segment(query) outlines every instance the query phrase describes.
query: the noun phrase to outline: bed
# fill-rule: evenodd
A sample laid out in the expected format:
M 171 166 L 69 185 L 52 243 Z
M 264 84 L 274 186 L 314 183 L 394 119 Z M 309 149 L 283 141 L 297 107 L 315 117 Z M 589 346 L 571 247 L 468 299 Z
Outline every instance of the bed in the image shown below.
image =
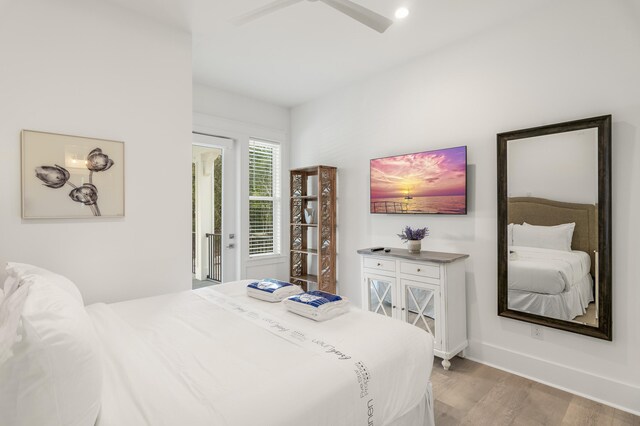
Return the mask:
M 577 317 L 586 313 L 588 305 L 594 301 L 594 284 L 595 258 L 597 250 L 597 205 L 570 203 L 531 197 L 515 197 L 509 199 L 508 211 L 509 223 L 509 231 L 508 302 L 511 309 L 563 320 L 573 320 Z M 528 225 L 543 228 L 560 228 L 564 226 L 571 227 L 566 247 L 559 250 L 552 246 L 542 247 L 535 243 L 528 244 L 518 243 L 515 234 L 518 228 Z
M 258 424 L 279 426 L 362 425 L 433 425 L 433 402 L 430 379 L 433 357 L 433 341 L 429 334 L 417 328 L 352 307 L 348 313 L 325 322 L 315 322 L 288 312 L 281 303 L 268 303 L 246 297 L 245 287 L 251 281 L 240 281 L 196 290 L 111 304 L 93 304 L 73 314 L 86 317 L 95 334 L 102 373 L 96 426 L 129 425 L 245 425 Z M 11 401 L 13 396 L 0 402 L 0 408 L 21 418 Z M 84 354 L 76 365 L 79 376 L 88 357 Z M 81 404 L 84 395 L 76 395 L 72 409 Z M 73 353 L 90 352 L 91 344 L 82 350 L 74 349 Z M 0 385 L 0 394 L 7 395 L 6 387 L 6 383 Z M 0 380 L 4 374 L 7 364 L 0 366 Z M 37 424 L 68 424 L 45 421 Z M 34 292 L 35 284 L 29 291 L 29 298 Z M 46 302 L 50 303 L 51 295 L 47 293 Z M 18 345 L 30 340 L 28 335 Z

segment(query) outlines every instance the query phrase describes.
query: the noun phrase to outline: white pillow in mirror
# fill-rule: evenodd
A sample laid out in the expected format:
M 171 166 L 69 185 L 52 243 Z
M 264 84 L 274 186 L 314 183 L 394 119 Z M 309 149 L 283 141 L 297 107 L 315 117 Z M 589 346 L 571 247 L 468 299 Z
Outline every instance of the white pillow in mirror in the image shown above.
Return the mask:
M 556 225 L 550 226 L 532 225 L 526 222 L 522 222 L 524 226 L 536 228 L 544 230 L 545 229 L 556 230 L 559 232 L 565 232 L 567 252 L 572 250 L 572 241 L 573 235 L 575 228 L 575 222 Z
M 552 249 L 566 251 L 571 251 L 571 243 L 575 227 L 575 223 L 571 223 L 552 226 L 544 226 L 530 225 L 525 222 L 523 225 L 513 225 L 513 246 L 519 246 Z
M 82 305 L 84 306 L 83 299 L 77 286 L 69 279 L 61 275 L 52 272 L 43 268 L 27 264 L 12 262 L 7 262 L 6 272 L 8 273 L 9 277 L 18 280 L 28 275 L 34 275 L 41 276 L 51 283 L 62 289 L 68 293 Z

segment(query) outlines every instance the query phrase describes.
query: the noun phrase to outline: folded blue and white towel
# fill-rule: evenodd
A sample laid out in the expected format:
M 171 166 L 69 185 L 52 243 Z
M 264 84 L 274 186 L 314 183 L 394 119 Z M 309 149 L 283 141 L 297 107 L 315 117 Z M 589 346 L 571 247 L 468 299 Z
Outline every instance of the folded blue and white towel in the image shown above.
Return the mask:
M 349 302 L 346 298 L 333 294 L 317 290 L 296 295 L 289 297 L 283 301 L 288 310 L 299 315 L 318 321 L 323 321 L 348 312 L 349 308 Z
M 251 283 L 247 287 L 247 295 L 251 297 L 270 302 L 279 302 L 290 296 L 302 293 L 302 289 L 298 286 L 290 283 L 281 281 L 274 279 L 263 279 L 263 280 Z

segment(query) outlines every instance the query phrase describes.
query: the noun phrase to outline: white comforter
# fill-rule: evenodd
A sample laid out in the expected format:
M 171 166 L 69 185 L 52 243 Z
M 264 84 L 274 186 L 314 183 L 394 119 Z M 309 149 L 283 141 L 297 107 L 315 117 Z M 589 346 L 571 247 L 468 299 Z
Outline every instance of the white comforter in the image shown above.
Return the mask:
M 281 303 L 272 304 L 245 297 L 246 281 L 216 286 L 230 300 L 275 319 L 283 325 L 302 332 L 327 346 L 325 351 L 310 350 L 308 346 L 295 344 L 270 330 L 242 317 L 242 312 L 235 312 L 202 297 L 215 295 L 210 288 L 107 305 L 98 304 L 87 307 L 104 349 L 104 394 L 98 426 L 173 425 L 271 425 L 284 426 L 367 425 L 371 419 L 375 425 L 387 425 L 429 400 L 429 380 L 433 359 L 433 343 L 430 335 L 415 327 L 354 308 L 345 315 L 320 323 L 289 313 Z M 355 361 L 361 361 L 367 367 L 358 374 Z M 433 421 L 423 416 L 424 425 Z
M 517 246 L 510 246 L 508 277 L 510 290 L 521 290 L 545 294 L 557 294 L 567 291 L 575 284 L 581 281 L 590 271 L 590 258 L 587 253 L 580 251 L 565 251 Z

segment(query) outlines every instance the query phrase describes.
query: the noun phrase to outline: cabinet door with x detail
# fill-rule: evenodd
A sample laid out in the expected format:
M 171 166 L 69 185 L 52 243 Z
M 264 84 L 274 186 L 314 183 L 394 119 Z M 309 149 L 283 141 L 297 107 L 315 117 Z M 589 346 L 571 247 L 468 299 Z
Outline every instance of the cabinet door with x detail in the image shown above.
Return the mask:
M 397 309 L 396 302 L 396 283 L 394 278 L 371 274 L 365 274 L 364 278 L 366 282 L 367 295 L 365 296 L 368 309 L 375 313 L 389 317 L 395 318 Z
M 425 283 L 402 279 L 400 288 L 401 292 L 401 319 L 426 331 L 434 336 L 434 349 L 441 349 L 442 343 L 440 328 L 442 325 L 440 319 L 440 287 L 438 286 Z

